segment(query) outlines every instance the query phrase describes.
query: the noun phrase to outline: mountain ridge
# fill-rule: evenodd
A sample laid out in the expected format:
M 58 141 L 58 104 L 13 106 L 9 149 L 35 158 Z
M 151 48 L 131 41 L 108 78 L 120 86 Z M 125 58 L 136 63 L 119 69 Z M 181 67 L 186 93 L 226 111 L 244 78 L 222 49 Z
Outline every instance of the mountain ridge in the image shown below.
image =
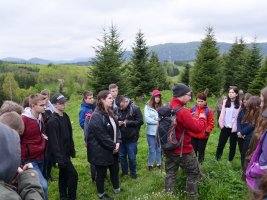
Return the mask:
M 199 41 L 191 41 L 193 42 L 181 43 L 167 43 L 149 46 L 149 52 L 153 51 L 157 53 L 160 61 L 182 61 L 195 60 L 197 51 L 201 42 Z M 46 65 L 51 64 L 82 65 L 86 65 L 90 64 L 91 58 L 90 57 L 76 58 L 68 60 L 51 60 L 39 58 L 35 57 L 28 60 L 21 58 L 7 57 L 0 60 L 14 63 L 33 64 L 39 64 Z M 226 53 L 231 47 L 233 43 L 220 42 L 216 42 L 219 48 L 220 54 Z M 263 57 L 267 56 L 267 41 L 262 43 L 257 43 Z M 126 51 L 123 58 L 126 60 L 129 60 L 132 54 L 132 51 Z M 250 42 L 248 45 L 249 49 L 252 45 Z

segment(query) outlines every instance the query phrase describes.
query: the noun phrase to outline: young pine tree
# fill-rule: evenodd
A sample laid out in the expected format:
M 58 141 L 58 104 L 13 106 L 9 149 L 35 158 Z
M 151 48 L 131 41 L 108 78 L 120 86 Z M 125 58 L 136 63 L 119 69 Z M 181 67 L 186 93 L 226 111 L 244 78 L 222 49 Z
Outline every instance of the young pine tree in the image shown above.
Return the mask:
M 209 90 L 209 94 L 215 94 L 215 95 L 219 93 L 221 85 L 220 82 L 219 71 L 220 67 L 219 56 L 219 49 L 217 46 L 217 42 L 216 42 L 213 30 L 211 27 L 208 27 L 206 37 L 203 39 L 197 52 L 197 56 L 196 61 L 192 69 L 192 75 L 190 80 L 190 84 L 195 92 L 201 92 L 205 90 L 207 87 Z
M 135 42 L 133 47 L 132 48 L 133 53 L 131 59 L 131 74 L 130 83 L 132 91 L 131 92 L 131 96 L 135 98 L 137 97 L 141 97 L 146 94 L 149 94 L 153 88 L 153 78 L 150 71 L 148 63 L 148 47 L 146 46 L 146 42 L 144 38 L 144 34 L 143 34 L 140 29 L 138 33 L 137 33 Z
M 248 92 L 252 93 L 250 94 L 258 95 L 260 94 L 260 90 L 265 87 L 266 87 L 267 83 L 267 59 L 266 57 L 265 62 L 259 69 L 256 74 L 255 78 L 251 83 L 249 86 Z
M 123 55 L 125 51 L 122 47 L 123 41 L 119 39 L 119 34 L 115 26 L 113 24 L 110 28 L 108 34 L 104 28 L 104 33 L 102 39 L 97 39 L 101 44 L 95 47 L 94 47 L 96 55 L 92 63 L 93 67 L 89 73 L 89 80 L 88 84 L 92 87 L 93 90 L 96 95 L 99 91 L 108 89 L 108 85 L 112 83 L 116 83 L 120 87 L 120 91 L 122 89 L 121 84 L 121 75 L 120 71 L 123 60 Z
M 238 41 L 236 40 L 234 44 L 233 44 L 227 57 L 225 68 L 225 84 L 224 88 L 227 89 L 231 86 L 236 86 L 240 89 L 244 89 L 244 88 L 246 84 L 246 80 L 244 80 L 245 75 L 246 71 L 245 70 L 247 66 L 247 60 L 248 50 L 247 46 L 242 38 Z
M 156 52 L 152 52 L 152 54 L 149 60 L 149 66 L 152 77 L 153 88 L 151 89 L 157 89 L 162 90 L 166 89 L 168 84 L 167 83 L 167 77 L 166 73 L 163 68 L 160 62 L 159 61 L 158 56 Z
M 185 64 L 183 73 L 181 75 L 181 82 L 187 85 L 189 85 L 189 78 L 191 65 L 189 64 Z

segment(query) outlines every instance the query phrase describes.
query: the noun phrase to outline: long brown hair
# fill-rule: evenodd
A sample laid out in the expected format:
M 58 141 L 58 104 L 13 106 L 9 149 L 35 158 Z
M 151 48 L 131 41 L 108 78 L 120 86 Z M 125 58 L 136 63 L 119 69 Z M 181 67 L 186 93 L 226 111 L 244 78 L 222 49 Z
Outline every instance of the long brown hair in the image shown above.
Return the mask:
M 107 112 L 109 116 L 110 116 L 114 117 L 114 113 L 112 109 L 113 108 L 109 108 L 106 110 L 102 101 L 103 100 L 105 100 L 108 96 L 111 93 L 107 90 L 102 90 L 104 91 L 100 91 L 97 96 L 97 107 L 99 111 L 103 112 Z
M 160 109 L 158 108 L 162 106 L 162 100 L 161 95 L 156 95 L 160 97 L 160 102 L 158 103 L 155 102 L 155 97 L 157 96 L 152 95 L 148 103 L 148 106 L 155 109 L 156 110 Z
M 255 191 L 255 195 L 253 199 L 254 200 L 262 200 L 267 197 L 267 174 L 263 175 L 260 179 L 259 187 L 257 191 Z
M 245 105 L 244 106 L 245 110 L 245 114 L 242 122 L 244 123 L 248 123 L 252 125 L 254 127 L 256 126 L 257 120 L 259 116 L 260 112 L 260 104 L 261 102 L 260 97 L 256 96 L 251 96 L 247 101 Z
M 231 90 L 233 90 L 237 95 L 235 99 L 234 104 L 235 109 L 238 109 L 240 105 L 239 95 L 239 91 L 237 87 L 233 86 L 230 86 L 228 90 L 228 92 Z M 231 100 L 228 94 L 227 96 L 227 100 L 225 106 L 226 108 L 230 108 L 231 106 Z

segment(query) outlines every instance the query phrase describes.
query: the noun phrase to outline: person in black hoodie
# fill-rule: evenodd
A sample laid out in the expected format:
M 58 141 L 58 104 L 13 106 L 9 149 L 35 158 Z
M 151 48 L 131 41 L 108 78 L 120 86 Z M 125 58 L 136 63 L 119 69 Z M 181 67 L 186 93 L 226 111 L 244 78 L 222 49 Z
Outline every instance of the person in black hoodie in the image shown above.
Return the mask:
M 88 132 L 87 139 L 87 145 L 89 152 L 89 162 L 95 166 L 97 174 L 96 179 L 96 183 L 98 194 L 99 199 L 112 200 L 113 198 L 109 197 L 109 195 L 104 192 L 104 183 L 107 172 L 108 168 L 110 172 L 110 177 L 113 187 L 115 195 L 121 192 L 119 185 L 119 178 L 118 174 L 119 170 L 118 159 L 118 151 L 120 146 L 121 140 L 121 136 L 118 123 L 112 110 L 112 104 L 113 100 L 111 95 L 109 91 L 100 91 L 97 97 L 97 107 L 90 119 Z
M 59 169 L 59 181 L 58 179 L 60 198 L 62 200 L 72 200 L 76 199 L 76 192 L 77 188 L 78 176 L 77 172 L 72 163 L 70 157 L 75 158 L 75 151 L 73 139 L 72 128 L 70 120 L 68 116 L 65 112 L 65 104 L 67 100 L 62 94 L 56 93 L 51 99 L 51 103 L 55 106 L 55 111 L 48 120 L 46 128 L 47 128 L 47 132 L 49 140 L 48 141 L 48 157 L 50 156 L 58 163 Z
M 120 128 L 120 129 L 122 136 L 122 143 L 120 147 L 119 154 L 122 171 L 122 175 L 128 175 L 128 161 L 129 163 L 130 174 L 131 178 L 135 179 L 137 178 L 136 167 L 137 142 L 138 141 L 140 128 L 143 123 L 143 118 L 142 113 L 139 107 L 134 104 L 129 98 L 122 96 L 118 96 L 115 101 L 119 109 L 118 110 L 118 121 Z

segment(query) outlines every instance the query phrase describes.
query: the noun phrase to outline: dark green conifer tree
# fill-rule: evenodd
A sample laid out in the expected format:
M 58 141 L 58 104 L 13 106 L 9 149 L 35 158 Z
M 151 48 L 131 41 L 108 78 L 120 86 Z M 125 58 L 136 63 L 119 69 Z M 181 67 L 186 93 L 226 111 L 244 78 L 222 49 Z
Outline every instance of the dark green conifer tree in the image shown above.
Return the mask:
M 140 29 L 138 33 L 137 33 L 135 42 L 133 47 L 132 48 L 133 53 L 131 57 L 131 77 L 129 81 L 130 81 L 131 87 L 130 95 L 135 98 L 137 97 L 141 97 L 146 94 L 149 94 L 153 88 L 152 76 L 148 63 L 148 46 L 146 46 L 146 42 L 144 38 L 144 34 L 143 34 Z
M 217 43 L 214 35 L 213 28 L 209 27 L 208 26 L 206 36 L 202 41 L 197 52 L 196 61 L 192 69 L 192 72 L 190 80 L 190 85 L 195 93 L 199 92 L 203 92 L 207 87 L 209 90 L 209 94 L 211 95 L 212 94 L 216 95 L 219 93 L 221 85 L 221 81 L 219 75 L 220 68 L 219 55 L 219 48 L 217 47 Z
M 183 73 L 181 75 L 181 82 L 187 85 L 189 85 L 190 71 L 191 65 L 189 64 L 185 64 Z
M 161 90 L 166 89 L 168 84 L 167 83 L 167 77 L 166 73 L 161 64 L 159 61 L 158 56 L 156 52 L 152 52 L 152 54 L 149 60 L 149 66 L 152 78 L 152 80 L 153 88 L 150 89 L 157 89 Z
M 121 84 L 121 66 L 123 62 L 123 55 L 125 51 L 122 47 L 123 41 L 119 39 L 119 34 L 117 29 L 113 24 L 109 29 L 108 34 L 104 28 L 103 38 L 98 40 L 101 44 L 95 47 L 94 46 L 95 53 L 95 57 L 92 62 L 93 67 L 89 73 L 89 80 L 88 84 L 91 89 L 97 94 L 99 91 L 108 89 L 109 84 L 114 83 L 118 85 L 122 93 L 123 87 Z
M 225 70 L 225 81 L 224 81 L 226 90 L 231 86 L 236 86 L 240 89 L 244 89 L 246 82 L 243 77 L 245 77 L 245 70 L 247 66 L 248 49 L 247 46 L 242 38 L 238 41 L 237 39 L 235 42 L 232 46 L 228 55 L 226 58 Z
M 260 94 L 260 90 L 265 87 L 267 86 L 267 59 L 266 57 L 265 62 L 259 69 L 256 74 L 255 78 L 251 83 L 249 86 L 248 92 L 249 92 L 254 95 L 258 95 Z

